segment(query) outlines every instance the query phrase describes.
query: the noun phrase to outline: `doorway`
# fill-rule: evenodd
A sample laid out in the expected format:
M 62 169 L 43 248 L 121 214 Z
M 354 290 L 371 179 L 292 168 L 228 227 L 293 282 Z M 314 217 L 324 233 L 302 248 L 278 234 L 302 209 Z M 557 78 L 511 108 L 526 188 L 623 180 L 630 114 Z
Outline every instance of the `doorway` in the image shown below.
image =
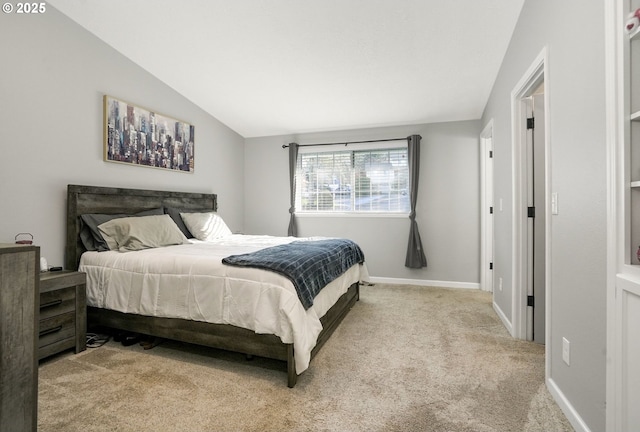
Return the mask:
M 549 209 L 549 163 L 548 102 L 549 98 L 548 87 L 545 83 L 547 64 L 547 52 L 546 47 L 530 67 L 512 92 L 512 111 L 513 201 L 513 295 L 512 299 L 513 315 L 513 336 L 543 344 L 547 341 L 549 306 L 547 292 L 550 288 L 549 253 L 550 248 Z

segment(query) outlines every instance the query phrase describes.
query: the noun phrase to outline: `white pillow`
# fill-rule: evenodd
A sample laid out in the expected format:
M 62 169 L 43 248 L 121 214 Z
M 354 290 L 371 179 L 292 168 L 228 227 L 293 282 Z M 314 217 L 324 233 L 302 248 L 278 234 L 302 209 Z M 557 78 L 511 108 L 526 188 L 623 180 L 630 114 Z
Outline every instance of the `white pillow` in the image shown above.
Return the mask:
M 223 220 L 223 219 L 214 212 L 206 212 L 204 213 L 180 213 L 181 216 L 186 226 L 195 238 L 202 241 L 209 241 L 226 236 L 231 235 L 232 233 Z
M 128 217 L 113 219 L 98 226 L 98 228 L 106 242 L 110 250 L 129 251 L 160 247 L 188 243 L 187 239 L 169 215 L 158 215 L 154 216 Z

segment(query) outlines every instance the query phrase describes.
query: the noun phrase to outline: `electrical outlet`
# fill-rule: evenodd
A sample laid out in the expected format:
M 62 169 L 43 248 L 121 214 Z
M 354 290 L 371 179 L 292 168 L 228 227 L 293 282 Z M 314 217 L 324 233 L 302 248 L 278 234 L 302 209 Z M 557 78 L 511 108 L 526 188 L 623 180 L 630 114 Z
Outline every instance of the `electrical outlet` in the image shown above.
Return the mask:
M 553 192 L 551 195 L 551 211 L 552 215 L 558 215 L 558 194 L 557 192 Z
M 499 279 L 499 291 L 502 291 L 503 289 L 503 280 L 501 276 Z
M 565 363 L 569 366 L 570 366 L 570 342 L 564 337 L 563 336 L 562 343 L 562 358 Z

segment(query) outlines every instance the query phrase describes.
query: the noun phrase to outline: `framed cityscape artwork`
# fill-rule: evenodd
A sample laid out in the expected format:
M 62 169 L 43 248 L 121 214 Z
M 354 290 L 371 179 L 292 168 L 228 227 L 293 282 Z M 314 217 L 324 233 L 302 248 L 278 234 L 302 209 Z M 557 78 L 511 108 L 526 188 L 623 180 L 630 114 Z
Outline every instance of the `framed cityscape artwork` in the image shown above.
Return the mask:
M 105 95 L 104 100 L 104 161 L 158 168 L 190 173 L 194 173 L 194 126 L 182 121 L 131 104 Z

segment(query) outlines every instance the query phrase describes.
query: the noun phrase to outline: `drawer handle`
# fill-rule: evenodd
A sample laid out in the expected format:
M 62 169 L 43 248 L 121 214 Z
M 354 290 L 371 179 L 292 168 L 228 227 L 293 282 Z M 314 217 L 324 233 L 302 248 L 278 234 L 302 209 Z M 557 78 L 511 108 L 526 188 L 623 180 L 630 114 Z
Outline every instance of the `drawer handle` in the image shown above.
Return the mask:
M 62 299 L 58 299 L 51 302 L 43 304 L 40 305 L 40 309 L 44 309 L 50 307 L 59 305 L 62 303 Z
M 51 329 L 40 331 L 39 336 L 40 337 L 50 334 L 58 332 L 63 328 L 62 326 L 58 326 L 56 327 Z

